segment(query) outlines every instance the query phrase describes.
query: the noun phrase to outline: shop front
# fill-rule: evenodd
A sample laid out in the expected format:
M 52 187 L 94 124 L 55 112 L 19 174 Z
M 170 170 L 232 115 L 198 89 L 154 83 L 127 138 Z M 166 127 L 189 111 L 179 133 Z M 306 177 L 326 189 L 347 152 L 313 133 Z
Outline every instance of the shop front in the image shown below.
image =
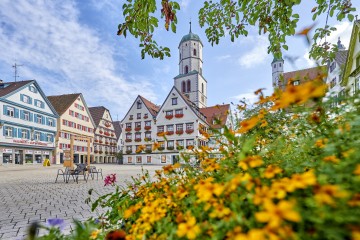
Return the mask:
M 46 158 L 50 160 L 52 159 L 53 149 L 31 149 L 20 147 L 1 147 L 0 145 L 0 164 L 13 164 L 42 164 Z

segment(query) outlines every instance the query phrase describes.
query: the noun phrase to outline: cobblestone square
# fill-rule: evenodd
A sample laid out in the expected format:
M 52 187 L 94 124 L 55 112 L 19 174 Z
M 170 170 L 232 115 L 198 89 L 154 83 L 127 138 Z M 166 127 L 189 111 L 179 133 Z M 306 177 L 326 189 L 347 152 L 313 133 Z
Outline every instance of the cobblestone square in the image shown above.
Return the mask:
M 55 165 L 48 167 L 44 167 L 40 165 L 26 165 L 22 166 L 6 165 L 0 167 L 0 239 L 25 239 L 27 227 L 34 221 L 46 223 L 47 219 L 56 218 L 61 218 L 65 220 L 66 226 L 64 231 L 70 232 L 73 223 L 73 219 L 82 220 L 87 219 L 92 216 L 97 216 L 97 212 L 91 212 L 89 205 L 85 204 L 85 200 L 88 196 L 88 190 L 92 188 L 102 195 L 113 190 L 111 186 L 104 187 L 104 182 L 99 176 L 99 180 L 89 178 L 87 184 L 80 175 L 78 184 L 71 179 L 69 183 L 65 183 L 60 175 L 56 184 L 55 181 L 58 169 L 63 169 L 62 165 Z M 118 185 L 125 185 L 125 181 L 131 181 L 131 176 L 135 176 L 141 173 L 141 165 L 126 165 L 97 164 L 96 168 L 102 168 L 104 177 L 111 173 L 116 173 Z M 143 168 L 149 170 L 152 176 L 154 171 L 161 168 L 161 166 L 143 166 Z

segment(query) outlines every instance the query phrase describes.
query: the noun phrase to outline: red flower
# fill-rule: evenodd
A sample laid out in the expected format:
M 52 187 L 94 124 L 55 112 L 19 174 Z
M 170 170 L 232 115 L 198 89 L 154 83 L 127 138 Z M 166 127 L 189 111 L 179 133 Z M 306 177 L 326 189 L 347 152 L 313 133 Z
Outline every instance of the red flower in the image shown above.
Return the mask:
M 115 230 L 111 231 L 106 235 L 105 240 L 125 240 L 126 238 L 126 232 L 122 230 Z
M 185 115 L 183 114 L 175 114 L 175 117 L 177 118 L 181 118 Z
M 107 175 L 104 180 L 105 185 L 103 186 L 113 185 L 114 185 L 114 184 L 116 181 L 116 174 L 109 174 L 111 175 Z
M 169 120 L 173 118 L 173 115 L 166 115 L 165 118 Z

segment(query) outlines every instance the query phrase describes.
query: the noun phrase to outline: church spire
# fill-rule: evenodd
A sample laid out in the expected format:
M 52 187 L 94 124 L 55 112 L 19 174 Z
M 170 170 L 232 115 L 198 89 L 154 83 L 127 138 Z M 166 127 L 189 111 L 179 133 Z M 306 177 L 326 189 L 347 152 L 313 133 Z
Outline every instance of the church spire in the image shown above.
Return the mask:
M 190 27 L 189 33 L 192 33 L 191 26 L 191 18 L 189 23 Z

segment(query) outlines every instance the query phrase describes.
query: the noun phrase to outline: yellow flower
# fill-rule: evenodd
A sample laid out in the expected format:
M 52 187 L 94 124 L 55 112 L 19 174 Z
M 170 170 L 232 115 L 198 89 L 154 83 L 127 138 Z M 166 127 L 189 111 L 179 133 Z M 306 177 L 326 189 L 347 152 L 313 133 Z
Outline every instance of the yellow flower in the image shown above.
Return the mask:
M 237 130 L 237 133 L 244 133 L 250 130 L 256 126 L 259 120 L 258 117 L 252 117 L 252 118 L 244 120 L 241 122 L 240 123 L 240 129 Z
M 296 189 L 298 188 L 303 189 L 309 186 L 311 186 L 315 185 L 317 181 L 315 176 L 313 170 L 300 174 L 293 174 L 290 182 L 288 183 L 290 184 Z
M 101 231 L 98 229 L 97 229 L 91 232 L 90 240 L 91 239 L 96 239 L 98 235 Z
M 352 207 L 360 207 L 360 193 L 357 193 L 352 197 L 353 198 L 348 201 L 348 205 Z
M 264 204 L 264 211 L 255 213 L 255 217 L 258 222 L 267 223 L 270 228 L 276 228 L 280 227 L 283 221 L 286 220 L 293 222 L 298 222 L 302 219 L 301 218 L 298 212 L 294 210 L 294 206 L 295 204 L 291 202 L 283 200 L 276 204 L 270 201 L 266 201 Z
M 353 173 L 353 174 L 358 175 L 360 175 L 360 164 L 358 164 L 357 163 L 356 168 Z
M 255 194 L 253 199 L 253 203 L 256 205 L 259 205 L 263 203 L 267 200 L 271 198 L 271 194 L 270 189 L 268 186 L 264 186 L 260 187 L 256 187 L 255 190 Z
M 153 147 L 153 151 L 157 150 L 161 145 L 159 142 L 154 142 Z
M 268 122 L 266 120 L 262 120 L 261 123 L 260 127 L 263 127 L 261 128 L 268 126 Z
M 322 159 L 327 162 L 339 163 L 337 162 L 341 161 L 334 155 L 329 156 L 325 157 Z
M 254 168 L 262 165 L 263 163 L 261 156 L 255 155 L 253 156 L 249 156 L 239 162 L 238 165 L 239 166 L 244 170 L 247 170 L 250 166 L 250 168 Z
M 212 183 L 213 179 L 211 177 L 204 180 L 200 180 L 198 184 L 194 186 L 194 188 L 196 191 L 197 196 L 200 202 L 206 202 L 213 198 L 215 194 L 215 196 L 220 196 L 224 189 L 224 186 L 223 186 L 218 183 Z
M 222 204 L 215 204 L 213 211 L 208 215 L 212 218 L 222 218 L 229 217 L 231 214 L 232 213 L 230 209 L 226 207 Z
M 269 179 L 274 177 L 277 174 L 282 172 L 283 171 L 282 169 L 278 167 L 273 165 L 269 165 L 265 171 L 264 174 L 265 178 L 269 178 Z
M 320 139 L 315 142 L 315 146 L 319 148 L 324 148 L 326 143 L 328 142 L 328 139 L 326 138 L 322 139 Z
M 135 213 L 141 208 L 141 204 L 138 203 L 138 204 L 131 206 L 127 209 L 125 210 L 124 214 L 124 218 L 126 219 L 130 217 Z
M 200 228 L 197 224 L 196 226 L 196 221 L 195 217 L 191 216 L 189 216 L 185 219 L 189 219 L 184 223 L 180 223 L 178 226 L 177 233 L 178 237 L 182 237 L 186 236 L 189 239 L 195 239 L 196 237 L 200 232 Z
M 322 185 L 324 186 L 320 186 L 315 189 L 315 200 L 320 204 L 335 205 L 334 197 L 335 198 L 343 198 L 348 196 L 348 193 L 345 191 L 341 190 L 339 186 L 335 185 Z

